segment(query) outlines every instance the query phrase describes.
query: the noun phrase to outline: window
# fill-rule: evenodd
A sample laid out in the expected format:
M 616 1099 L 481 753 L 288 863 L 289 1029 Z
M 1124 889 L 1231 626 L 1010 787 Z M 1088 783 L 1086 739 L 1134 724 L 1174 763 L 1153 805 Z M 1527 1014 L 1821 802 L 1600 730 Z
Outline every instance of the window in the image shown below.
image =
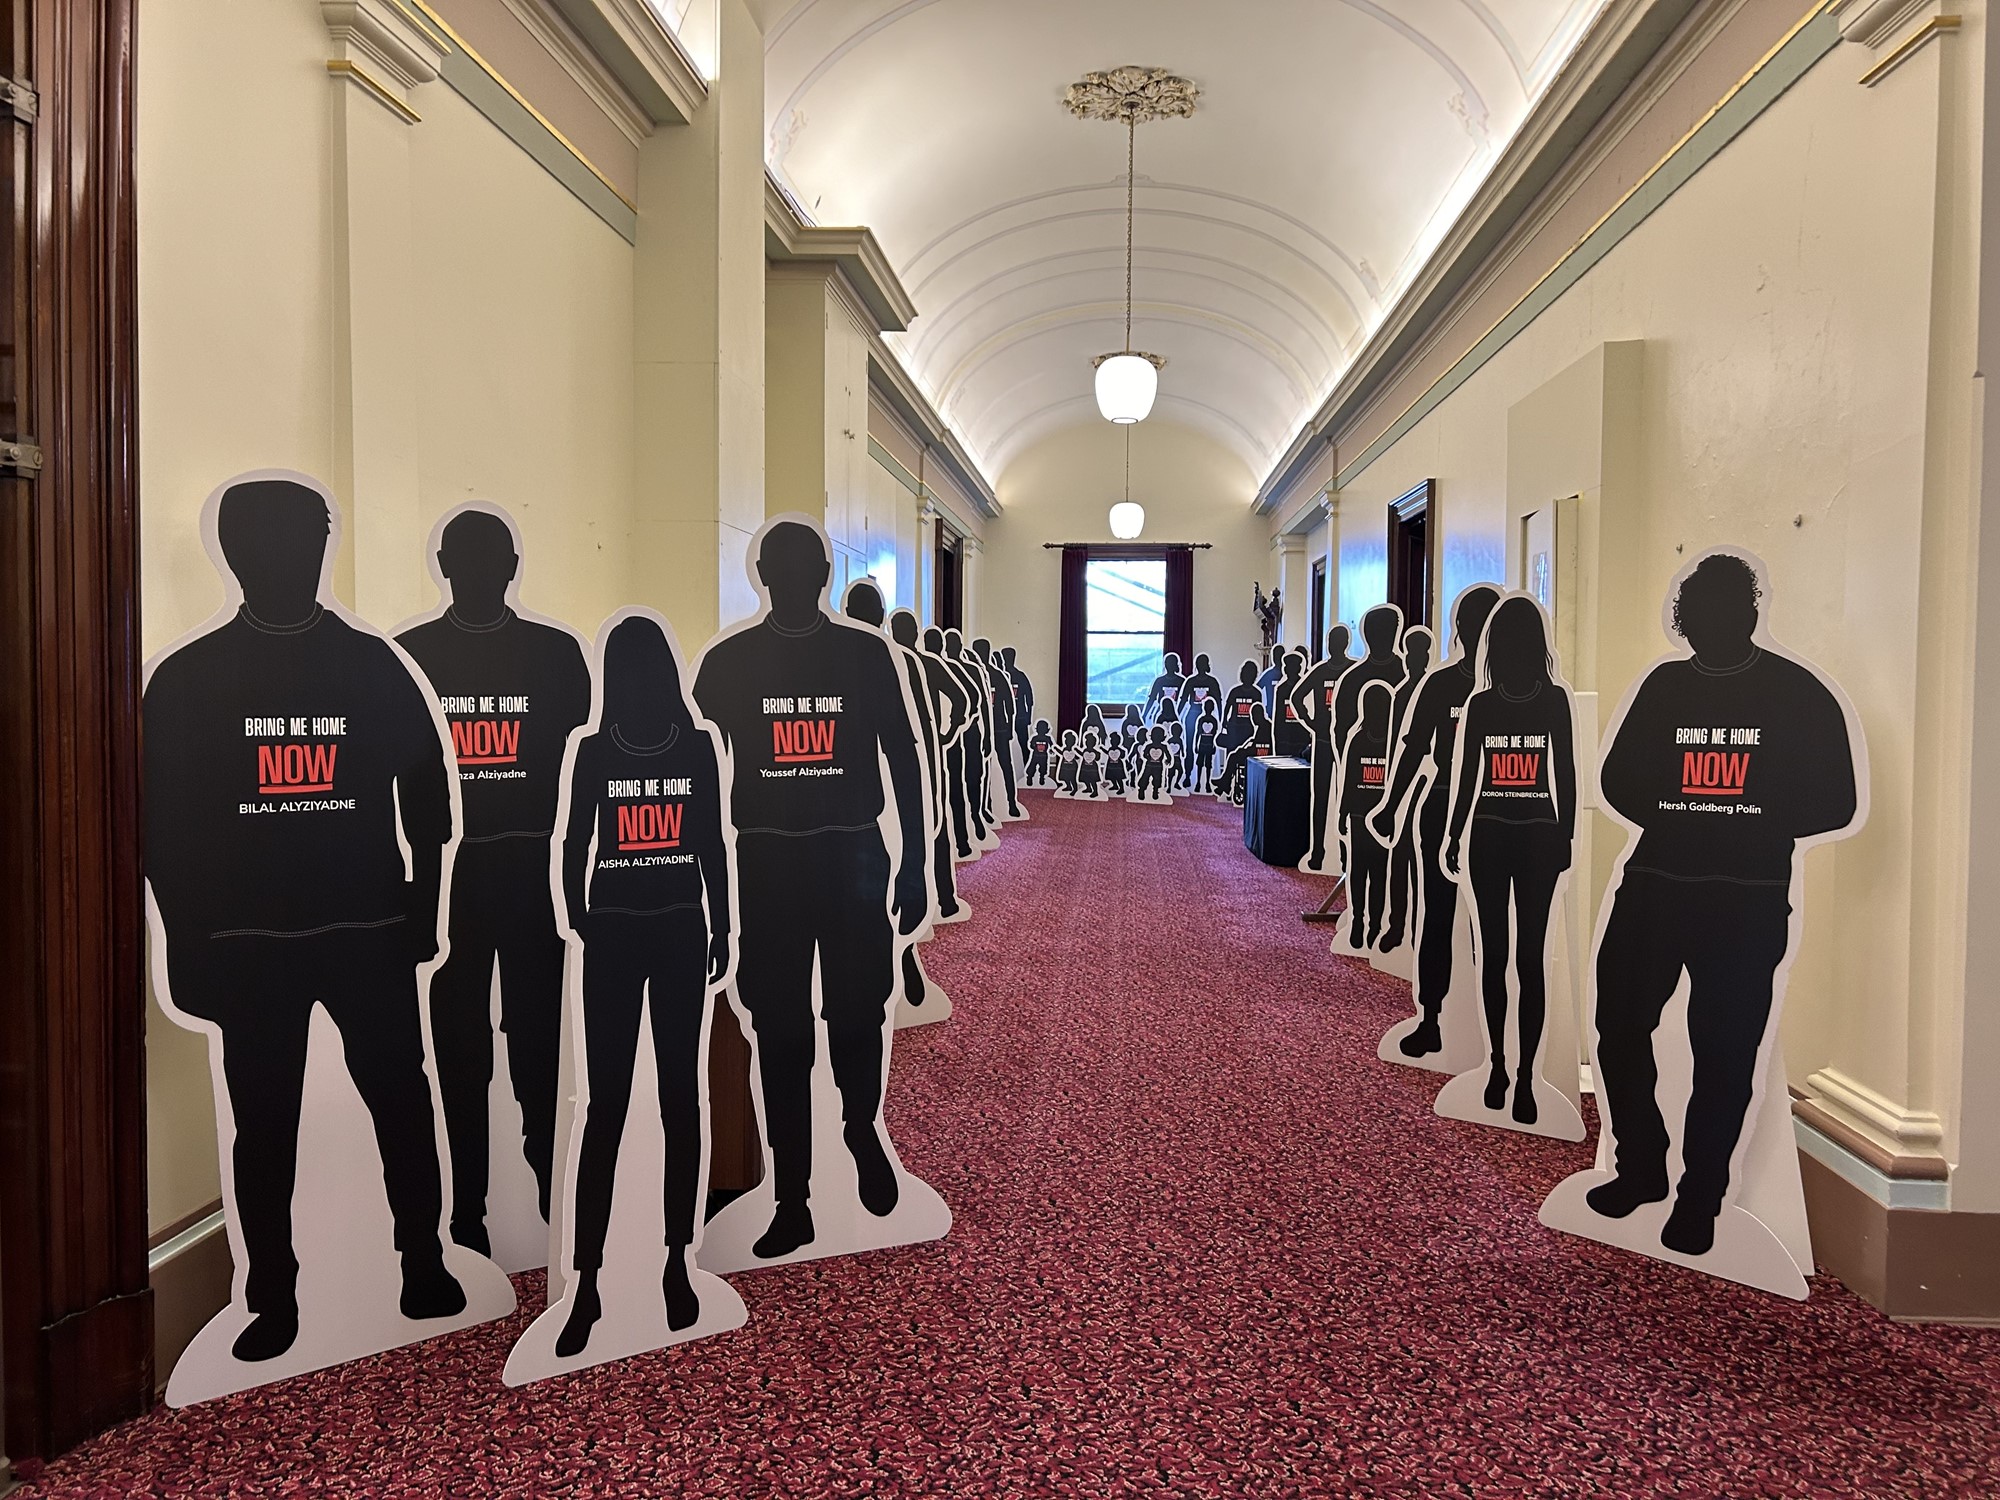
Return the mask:
M 1085 567 L 1086 701 L 1100 704 L 1142 702 L 1161 668 L 1164 645 L 1167 564 L 1163 558 L 1090 560 Z

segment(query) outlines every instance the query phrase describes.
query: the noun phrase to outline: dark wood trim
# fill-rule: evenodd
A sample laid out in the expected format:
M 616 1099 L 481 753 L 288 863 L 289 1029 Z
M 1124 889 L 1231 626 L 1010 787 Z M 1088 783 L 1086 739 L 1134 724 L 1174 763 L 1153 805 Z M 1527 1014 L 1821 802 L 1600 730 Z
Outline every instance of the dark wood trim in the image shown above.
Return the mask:
M 1948 1179 L 1948 1163 L 1940 1156 L 1921 1156 L 1907 1155 L 1889 1150 L 1833 1115 L 1809 1097 L 1795 1097 L 1791 1106 L 1793 1115 L 1888 1178 L 1915 1181 L 1944 1181 Z
M 1188 542 L 1101 541 L 1097 542 L 1043 542 L 1043 550 L 1064 550 L 1079 548 L 1086 550 L 1095 558 L 1147 558 L 1156 557 L 1173 550 L 1210 550 L 1214 544 L 1209 542 Z
M 218 1198 L 151 1233 L 148 1240 L 149 1255 L 176 1237 L 222 1211 L 224 1206 L 222 1200 Z
M 0 1157 L 7 1178 L 0 1224 L 0 1319 L 7 1449 L 15 1459 L 48 1457 L 151 1405 L 153 1334 L 147 1267 L 143 931 L 139 838 L 139 684 L 133 143 L 133 0 L 0 0 L 6 7 L 4 70 L 36 88 L 40 114 L 34 125 L 5 124 L 9 248 L 0 334 L 0 437 L 33 436 L 46 454 L 39 479 L 0 479 L 0 828 Z

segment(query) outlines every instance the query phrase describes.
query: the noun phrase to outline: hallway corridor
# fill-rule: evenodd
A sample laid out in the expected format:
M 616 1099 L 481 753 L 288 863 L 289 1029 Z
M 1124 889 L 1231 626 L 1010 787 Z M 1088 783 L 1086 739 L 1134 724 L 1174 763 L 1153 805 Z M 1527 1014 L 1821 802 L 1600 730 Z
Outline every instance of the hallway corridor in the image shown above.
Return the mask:
M 1201 798 L 1166 810 L 1034 799 L 999 851 L 960 871 L 974 919 L 940 931 L 926 962 L 957 1008 L 953 1021 L 899 1034 L 888 1111 L 905 1160 L 952 1205 L 956 1226 L 942 1243 L 735 1277 L 751 1316 L 744 1331 L 514 1391 L 499 1384 L 506 1350 L 540 1304 L 541 1276 L 518 1277 L 523 1307 L 511 1320 L 114 1430 L 54 1463 L 28 1496 L 175 1494 L 893 1496 L 1018 1495 L 1991 1495 L 2000 1489 L 2000 1350 L 1989 1334 L 1894 1325 L 1825 1277 L 1799 1306 L 1542 1230 L 1533 1215 L 1548 1186 L 1587 1161 L 1590 1149 L 1439 1120 L 1430 1113 L 1435 1077 L 1375 1061 L 1376 1038 L 1407 1006 L 1402 988 L 1326 951 L 1327 930 L 1299 922 L 1326 882 L 1255 863 L 1240 846 L 1234 812 Z

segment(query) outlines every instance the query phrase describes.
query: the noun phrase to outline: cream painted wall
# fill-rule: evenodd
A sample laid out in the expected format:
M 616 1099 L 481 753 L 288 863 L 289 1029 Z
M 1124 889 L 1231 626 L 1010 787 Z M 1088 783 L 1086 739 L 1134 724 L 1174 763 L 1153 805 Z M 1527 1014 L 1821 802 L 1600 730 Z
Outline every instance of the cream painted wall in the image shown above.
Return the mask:
M 249 467 L 290 466 L 333 481 L 336 376 L 331 226 L 334 114 L 354 92 L 326 76 L 327 36 L 316 5 L 302 1 L 152 0 L 140 54 L 138 137 L 142 559 L 145 649 L 153 653 L 215 611 L 222 593 L 195 531 L 200 505 L 216 483 Z M 526 600 L 590 633 L 606 612 L 650 592 L 633 546 L 633 249 L 442 83 L 420 92 L 422 123 L 407 129 L 413 322 L 406 335 L 416 374 L 416 509 L 369 513 L 366 494 L 355 502 L 372 535 L 368 557 L 395 561 L 362 583 L 384 629 L 434 603 L 423 554 L 431 524 L 449 506 L 476 496 L 508 504 L 524 528 Z M 202 1208 L 219 1194 L 206 1048 L 153 1010 L 149 1030 L 150 1218 L 156 1230 Z M 335 576 L 351 603 L 355 580 L 351 555 Z
M 1052 719 L 1057 690 L 1059 553 L 1043 549 L 1043 542 L 1111 541 L 1107 510 L 1123 493 L 1125 452 L 1122 434 L 1104 422 L 1065 429 L 1044 439 L 1017 457 L 996 483 L 1003 514 L 989 524 L 976 564 L 980 573 L 971 633 L 988 636 L 996 646 L 1014 645 Z M 1250 603 L 1254 580 L 1269 588 L 1276 564 L 1265 523 L 1248 512 L 1256 477 L 1217 439 L 1155 418 L 1137 428 L 1132 439 L 1132 495 L 1147 511 L 1143 541 L 1210 541 L 1214 548 L 1195 553 L 1193 630 L 1195 650 L 1211 654 L 1216 675 L 1231 682 L 1240 661 L 1254 655 L 1258 637 Z
M 1957 1152 L 1956 1019 L 1963 980 L 1951 972 L 1952 943 L 1962 930 L 1963 850 L 1953 814 L 1964 778 L 1963 618 L 1970 579 L 1963 454 L 1973 371 L 1967 347 L 1974 303 L 1963 243 L 1970 179 L 1956 140 L 1980 43 L 1970 38 L 1924 49 L 1873 90 L 1856 86 L 1858 48 L 1841 48 L 1821 63 L 1543 315 L 1339 495 L 1340 614 L 1349 620 L 1384 595 L 1382 507 L 1421 478 L 1436 478 L 1444 602 L 1469 581 L 1508 577 L 1509 471 L 1532 473 L 1508 452 L 1510 411 L 1606 341 L 1641 340 L 1635 415 L 1638 516 L 1604 517 L 1630 528 L 1633 588 L 1605 591 L 1601 688 L 1606 716 L 1640 664 L 1665 649 L 1657 617 L 1665 583 L 1687 555 L 1718 542 L 1745 544 L 1765 556 L 1780 594 L 1775 620 L 1782 641 L 1830 670 L 1855 701 L 1869 739 L 1874 809 L 1865 833 L 1808 860 L 1811 915 L 1788 1003 L 1784 1044 L 1795 1082 L 1828 1067 L 1880 1094 L 1907 1150 L 1943 1115 L 1945 1155 Z M 1600 867 L 1618 847 L 1613 825 L 1598 821 Z M 1600 422 L 1604 411 L 1580 400 L 1574 423 Z

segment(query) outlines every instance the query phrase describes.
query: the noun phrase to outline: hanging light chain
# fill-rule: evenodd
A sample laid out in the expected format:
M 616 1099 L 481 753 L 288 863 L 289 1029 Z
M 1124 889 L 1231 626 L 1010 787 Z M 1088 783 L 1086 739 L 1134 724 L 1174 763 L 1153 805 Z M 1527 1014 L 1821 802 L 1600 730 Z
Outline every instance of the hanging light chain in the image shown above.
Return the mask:
M 1135 199 L 1135 166 L 1137 117 L 1135 113 L 1128 120 L 1127 214 L 1125 352 L 1132 353 L 1134 231 Z

